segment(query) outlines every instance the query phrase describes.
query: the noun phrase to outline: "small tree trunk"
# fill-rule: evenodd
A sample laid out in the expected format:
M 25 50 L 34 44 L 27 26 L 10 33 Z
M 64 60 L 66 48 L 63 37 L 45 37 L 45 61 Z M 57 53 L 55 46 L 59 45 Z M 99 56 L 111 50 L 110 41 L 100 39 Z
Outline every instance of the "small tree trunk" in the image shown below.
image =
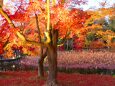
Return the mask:
M 43 64 L 44 60 L 47 55 L 47 49 L 44 54 L 43 49 L 43 47 L 41 47 L 40 54 L 40 59 L 38 61 L 38 76 L 41 78 L 45 77 L 44 76 L 44 69 Z
M 3 6 L 3 0 L 0 0 L 0 6 Z
M 43 60 L 44 62 L 43 55 L 43 49 L 44 48 L 40 47 L 40 59 L 38 61 L 38 75 L 39 77 L 43 77 L 44 76 L 43 69 Z
M 44 47 L 40 46 L 40 59 L 38 61 L 38 76 L 42 78 L 43 76 L 44 78 L 44 70 L 43 65 L 44 59 L 47 55 L 46 50 L 44 54 L 43 49 L 43 48 Z M 38 35 L 39 41 L 41 44 L 41 32 L 39 27 L 39 23 L 37 14 L 35 14 L 36 21 L 36 25 L 38 30 Z

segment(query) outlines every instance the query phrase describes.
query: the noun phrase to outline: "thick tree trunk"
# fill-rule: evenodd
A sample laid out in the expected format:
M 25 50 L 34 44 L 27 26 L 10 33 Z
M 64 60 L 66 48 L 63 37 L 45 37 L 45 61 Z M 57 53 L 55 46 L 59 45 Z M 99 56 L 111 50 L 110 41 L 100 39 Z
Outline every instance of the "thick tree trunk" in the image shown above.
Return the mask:
M 49 72 L 48 77 L 47 86 L 56 86 L 57 84 L 57 79 L 56 81 L 57 75 L 57 51 L 53 48 L 55 47 L 49 46 L 48 52 L 47 56 L 48 54 L 48 60 L 49 68 Z
M 48 50 L 47 54 L 48 58 L 49 70 L 48 78 L 47 82 L 47 86 L 57 86 L 57 44 L 58 36 L 58 32 L 59 31 L 55 30 L 51 32 L 52 36 L 51 35 L 52 41 L 51 42 L 48 46 Z

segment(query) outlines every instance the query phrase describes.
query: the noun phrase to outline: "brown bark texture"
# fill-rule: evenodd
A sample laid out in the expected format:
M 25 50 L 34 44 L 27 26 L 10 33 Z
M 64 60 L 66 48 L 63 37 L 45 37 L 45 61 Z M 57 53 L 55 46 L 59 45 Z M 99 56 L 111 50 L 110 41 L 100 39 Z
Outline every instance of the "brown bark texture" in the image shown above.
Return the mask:
M 51 29 L 50 34 L 51 41 L 48 45 L 47 55 L 48 59 L 48 70 L 49 68 L 48 72 L 48 76 L 47 81 L 45 86 L 57 86 L 58 85 L 57 82 L 57 46 L 58 34 L 58 30 L 52 30 Z

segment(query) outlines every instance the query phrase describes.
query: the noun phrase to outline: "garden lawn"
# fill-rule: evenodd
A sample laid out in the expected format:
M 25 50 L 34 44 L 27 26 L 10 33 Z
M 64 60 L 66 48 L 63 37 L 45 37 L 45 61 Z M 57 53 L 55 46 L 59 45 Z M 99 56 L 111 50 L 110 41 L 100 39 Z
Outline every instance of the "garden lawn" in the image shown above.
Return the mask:
M 84 75 L 86 74 L 79 74 L 75 73 L 71 74 L 63 73 L 58 73 L 58 79 L 60 86 L 115 86 L 115 77 L 108 75 L 104 75 L 90 74 Z M 5 72 L 0 72 L 0 86 L 42 86 L 45 82 L 45 80 L 40 80 L 42 79 L 37 78 L 37 71 L 9 71 Z

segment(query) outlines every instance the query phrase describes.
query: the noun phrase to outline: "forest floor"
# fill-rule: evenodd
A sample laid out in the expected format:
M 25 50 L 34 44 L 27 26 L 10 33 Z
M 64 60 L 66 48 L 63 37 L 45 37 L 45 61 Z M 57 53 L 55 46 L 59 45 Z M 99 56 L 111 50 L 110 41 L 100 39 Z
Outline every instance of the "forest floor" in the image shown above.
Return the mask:
M 104 51 L 88 51 L 90 50 L 86 51 L 84 50 L 80 52 L 76 51 L 58 51 L 58 59 L 57 57 L 58 64 L 58 68 L 74 69 L 78 68 L 89 69 L 95 68 L 96 70 L 97 68 L 104 69 L 109 69 L 114 70 L 115 68 L 115 52 L 111 52 L 106 50 Z M 29 66 L 36 66 L 37 68 L 37 65 L 39 57 L 35 57 L 27 56 L 27 57 L 22 60 L 21 59 L 21 64 Z M 46 68 L 48 66 L 48 62 L 46 57 L 44 64 L 45 63 Z
M 104 51 L 95 52 L 91 51 L 90 52 L 88 51 L 77 52 L 75 51 L 65 51 L 61 52 L 58 52 L 58 68 L 67 69 L 75 69 L 79 68 L 88 69 L 88 70 L 93 68 L 97 69 L 98 68 L 103 69 L 115 70 L 115 54 L 114 52 Z M 20 64 L 23 66 L 17 66 L 18 69 L 16 70 L 11 71 L 11 70 L 4 71 L 0 71 L 0 86 L 42 86 L 45 82 L 45 80 L 43 80 L 37 77 L 37 65 L 39 57 L 32 57 L 28 56 L 21 60 Z M 58 79 L 57 77 L 60 86 L 115 86 L 115 77 L 114 75 L 115 73 L 109 74 L 104 74 L 102 73 L 98 74 L 96 73 L 92 74 L 84 73 L 86 74 L 81 74 L 78 72 L 74 72 L 68 73 L 64 71 L 59 71 L 58 74 Z M 45 59 L 45 65 L 47 68 L 47 59 Z M 22 70 L 25 69 L 26 67 L 26 70 Z M 12 65 L 11 67 L 13 67 Z M 47 71 L 46 69 L 45 71 Z M 106 70 L 102 70 L 104 71 Z M 83 73 L 83 70 L 82 71 Z
M 58 73 L 58 81 L 60 86 L 115 86 L 115 78 L 114 76 L 106 75 L 90 74 L 82 74 L 74 73 L 70 74 L 64 73 Z M 41 79 L 37 77 L 37 71 L 9 71 L 5 72 L 0 72 L 0 86 L 42 86 L 45 82 L 45 80 L 41 80 Z

